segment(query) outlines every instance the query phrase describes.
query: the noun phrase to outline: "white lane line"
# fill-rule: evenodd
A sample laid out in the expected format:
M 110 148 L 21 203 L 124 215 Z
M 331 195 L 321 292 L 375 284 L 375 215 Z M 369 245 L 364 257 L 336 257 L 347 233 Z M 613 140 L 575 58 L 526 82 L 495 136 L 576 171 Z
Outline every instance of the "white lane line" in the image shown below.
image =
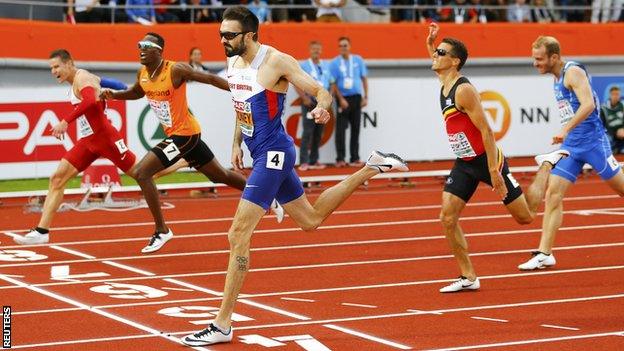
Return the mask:
M 95 260 L 96 258 L 97 257 L 93 256 L 77 251 L 63 247 L 56 245 L 50 245 L 50 248 L 67 253 L 72 255 L 77 256 L 84 258 L 88 260 Z
M 309 299 L 296 298 L 286 297 L 281 297 L 282 300 L 292 301 L 305 302 L 315 302 L 315 300 Z
M 163 338 L 182 345 L 182 341 L 178 338 L 174 337 L 170 335 L 166 335 L 159 331 L 150 327 L 96 308 L 87 305 L 83 303 L 63 296 L 37 287 L 31 286 L 21 281 L 0 274 L 0 279 L 4 280 L 12 284 L 18 285 L 32 291 L 80 308 L 85 311 L 95 313 L 106 318 L 131 326 L 138 329 Z M 201 347 L 192 347 L 196 350 L 208 350 L 208 349 Z
M 603 300 L 624 298 L 624 294 L 617 295 L 595 296 L 588 297 L 564 299 L 535 301 L 523 303 L 518 303 L 503 305 L 491 305 L 468 307 L 441 310 L 418 312 L 407 312 L 390 314 L 361 316 L 321 320 L 317 320 L 297 322 L 282 323 L 259 325 L 242 326 L 235 328 L 238 330 L 245 330 L 266 329 L 297 326 L 321 324 L 356 321 L 369 320 L 404 317 L 429 314 L 433 312 L 446 313 L 494 309 L 513 307 L 544 305 Z M 183 334 L 187 334 L 195 331 L 172 332 L 172 335 Z
M 256 302 L 246 299 L 238 299 L 237 302 L 245 304 L 252 306 L 269 311 L 286 316 L 296 319 L 301 320 L 309 320 L 312 318 L 298 314 L 290 312 L 277 308 Z
M 332 324 L 326 324 L 322 326 L 352 335 L 368 340 L 383 344 L 389 346 L 403 350 L 409 350 L 413 348 L 408 346 L 388 340 L 377 337 L 371 335 L 356 331 L 346 328 Z
M 223 293 L 206 288 L 202 287 L 175 279 L 170 278 L 166 278 L 162 280 L 175 284 L 182 286 L 198 291 L 206 293 L 210 295 L 217 296 L 223 296 Z
M 52 342 L 47 343 L 29 344 L 20 345 L 16 346 L 12 346 L 12 349 L 43 347 L 51 346 L 70 345 L 89 343 L 93 343 L 109 341 L 116 341 L 137 339 L 154 337 L 157 335 L 149 334 L 145 334 L 143 335 L 133 335 L 117 337 L 97 338 L 66 341 Z
M 335 263 L 292 266 L 284 266 L 261 268 L 253 268 L 248 271 L 253 272 L 267 272 L 291 270 L 308 269 L 365 265 L 387 264 L 409 262 L 435 260 L 453 258 L 451 254 L 443 255 L 412 257 L 397 259 L 367 260 L 365 261 L 351 261 Z M 154 278 L 201 277 L 217 275 L 225 275 L 227 271 L 212 271 L 214 272 L 191 273 L 160 275 L 155 275 L 151 277 L 134 277 L 118 278 L 70 282 L 63 282 L 32 284 L 36 286 L 48 286 L 91 283 L 96 282 L 130 281 L 137 280 L 146 280 Z M 618 243 L 566 246 L 558 247 L 557 251 L 614 247 L 619 247 L 624 246 L 624 242 Z M 504 255 L 522 253 L 529 253 L 530 249 L 522 249 L 518 250 L 513 250 L 482 252 L 470 253 L 475 257 L 481 256 Z M 558 272 L 571 272 L 571 270 L 527 272 L 508 275 L 511 277 L 544 274 L 555 274 Z M 31 263 L 13 264 L 11 266 L 23 267 L 31 266 Z M 601 267 L 591 267 L 589 268 L 582 268 L 579 271 L 591 270 L 596 269 L 601 270 Z M 453 280 L 443 279 L 434 282 L 447 282 Z M 618 269 L 622 266 L 607 266 L 613 269 Z M 0 287 L 0 290 L 15 288 L 14 287 Z M 47 262 L 55 264 L 73 262 Z M 96 260 L 74 262 L 96 262 Z
M 238 302 L 256 307 L 262 309 L 301 320 L 309 320 L 309 317 L 304 316 L 269 306 L 246 299 L 239 299 Z M 165 278 L 164 281 L 202 292 L 209 294 L 213 296 L 222 297 L 223 293 L 189 283 L 184 282 L 176 279 L 169 278 Z M 129 266 L 106 260 L 102 262 L 137 273 L 155 278 L 155 274 L 147 271 L 142 270 Z M 73 250 L 69 250 L 59 246 L 54 246 L 52 247 L 81 257 L 95 257 Z M 89 283 L 93 283 L 93 281 L 86 281 Z
M 490 321 L 497 322 L 501 322 L 505 323 L 509 321 L 508 320 L 500 319 L 490 318 L 474 316 L 469 317 L 476 320 Z
M 618 335 L 618 333 L 622 333 L 622 331 L 615 332 L 611 332 L 591 334 L 578 335 L 572 336 L 537 339 L 531 339 L 508 342 L 495 343 L 491 344 L 486 344 L 466 346 L 459 346 L 447 348 L 431 349 L 427 351 L 452 351 L 489 348 L 518 345 L 522 345 L 543 343 L 560 341 L 573 340 L 602 337 Z
M 123 264 L 116 262 L 108 260 L 103 260 L 102 263 L 120 268 L 126 270 L 143 275 L 148 276 L 156 276 L 156 274 L 148 271 L 143 270 Z
M 389 211 L 415 211 L 429 209 L 438 209 L 442 206 L 439 204 L 396 207 L 388 207 L 363 209 L 345 210 L 339 210 L 332 213 L 333 215 L 364 213 L 375 213 Z M 73 230 L 85 229 L 104 228 L 134 227 L 139 226 L 153 226 L 154 222 L 135 222 L 133 223 L 121 223 L 75 226 L 56 227 L 52 228 L 54 231 Z M 234 217 L 223 217 L 219 218 L 205 218 L 199 219 L 177 220 L 168 221 L 169 224 L 187 224 L 213 222 L 230 222 Z M 596 196 L 581 196 L 564 198 L 564 202 L 568 202 L 592 200 L 613 199 L 621 197 L 614 195 L 598 195 Z M 470 202 L 465 207 L 500 206 L 500 201 L 485 201 L 481 202 Z M 30 229 L 0 229 L 0 232 L 25 232 Z M 146 239 L 144 238 L 132 238 L 133 241 L 141 241 Z M 622 207 L 616 207 L 615 209 L 622 209 Z M 595 209 L 598 210 L 609 210 L 607 209 Z M 67 245 L 66 242 L 61 244 Z M 180 237 L 176 234 L 176 238 Z
M 428 314 L 441 315 L 444 314 L 440 312 L 428 311 L 421 310 L 415 309 L 408 309 L 405 311 L 409 312 L 413 312 L 417 314 Z
M 348 306 L 356 307 L 369 308 L 377 308 L 378 306 L 362 304 L 348 303 L 341 303 L 341 305 Z
M 567 330 L 577 331 L 580 330 L 579 328 L 569 327 L 553 325 L 546 324 L 542 324 L 541 327 L 550 328 L 560 329 Z
M 177 291 L 188 292 L 192 292 L 196 290 L 190 289 L 179 288 L 169 287 L 161 287 L 162 290 Z

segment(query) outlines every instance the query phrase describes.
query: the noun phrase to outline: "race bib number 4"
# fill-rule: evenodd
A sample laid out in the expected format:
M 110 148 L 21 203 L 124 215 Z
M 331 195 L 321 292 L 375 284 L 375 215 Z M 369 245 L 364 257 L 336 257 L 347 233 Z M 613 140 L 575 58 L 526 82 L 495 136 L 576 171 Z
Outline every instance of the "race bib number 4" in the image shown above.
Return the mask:
M 162 125 L 168 128 L 172 128 L 172 118 L 169 101 L 164 101 L 148 100 L 151 108 Z
M 453 134 L 448 134 L 449 143 L 452 150 L 455 155 L 460 158 L 475 157 L 476 153 L 474 150 L 467 137 L 463 132 Z
M 574 115 L 574 111 L 569 101 L 567 100 L 558 100 L 557 102 L 560 115 L 560 122 L 561 124 L 565 124 L 572 119 Z
M 267 159 L 266 168 L 271 169 L 282 170 L 283 168 L 284 163 L 285 153 L 281 151 L 268 151 L 267 154 Z
M 254 128 L 253 118 L 251 110 L 251 103 L 244 101 L 238 101 L 234 100 L 234 107 L 236 114 L 237 120 L 241 128 L 241 132 L 245 135 L 249 137 L 253 136 Z

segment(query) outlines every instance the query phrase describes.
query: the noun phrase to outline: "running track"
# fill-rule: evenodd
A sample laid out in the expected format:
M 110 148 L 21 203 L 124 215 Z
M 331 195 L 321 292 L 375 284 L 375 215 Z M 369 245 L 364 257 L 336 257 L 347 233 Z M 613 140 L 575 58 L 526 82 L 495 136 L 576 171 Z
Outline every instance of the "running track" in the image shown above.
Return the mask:
M 481 291 L 444 295 L 437 290 L 459 274 L 437 220 L 442 183 L 436 180 L 420 181 L 412 188 L 390 186 L 388 181 L 372 181 L 369 187 L 360 189 L 315 233 L 301 232 L 288 217 L 281 225 L 268 215 L 261 222 L 252 242 L 251 269 L 236 308 L 234 343 L 195 349 L 202 350 L 436 350 L 440 349 L 551 350 L 624 350 L 624 201 L 615 196 L 595 175 L 581 179 L 566 197 L 564 224 L 557 241 L 555 268 L 534 272 L 519 272 L 516 268 L 538 244 L 542 216 L 529 226 L 516 225 L 488 188 L 480 188 L 461 220 L 482 285 Z M 23 232 L 39 219 L 35 214 L 22 215 L 22 202 L 6 202 L 0 209 L 0 304 L 12 306 L 12 340 L 14 349 L 51 350 L 184 350 L 178 338 L 203 327 L 217 311 L 224 282 L 228 248 L 226 233 L 238 199 L 235 192 L 224 191 L 217 199 L 163 198 L 176 208 L 163 211 L 176 235 L 162 250 L 151 255 L 139 254 L 153 228 L 147 209 L 118 213 L 97 211 L 84 213 L 68 212 L 58 214 L 50 245 L 15 246 L 5 232 Z M 70 277 L 57 276 L 69 268 Z M 313 201 L 319 191 L 308 194 Z

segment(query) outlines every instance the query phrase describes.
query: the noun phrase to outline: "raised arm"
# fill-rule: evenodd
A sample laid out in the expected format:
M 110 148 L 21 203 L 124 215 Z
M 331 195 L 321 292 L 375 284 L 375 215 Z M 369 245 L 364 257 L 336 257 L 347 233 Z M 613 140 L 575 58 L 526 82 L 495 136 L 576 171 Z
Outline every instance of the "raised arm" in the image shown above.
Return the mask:
M 429 24 L 429 33 L 427 37 L 426 42 L 427 51 L 429 54 L 431 58 L 433 58 L 433 54 L 435 51 L 435 41 L 438 35 L 439 31 L 439 26 L 437 23 L 433 22 Z
M 495 142 L 494 135 L 487 121 L 477 90 L 471 84 L 461 84 L 456 91 L 456 104 L 460 110 L 466 112 L 474 125 L 478 128 L 481 134 L 487 157 L 488 168 L 494 190 L 503 200 L 507 194 L 507 189 L 501 174 L 500 163 L 504 161 L 499 158 L 499 152 Z
M 178 62 L 173 66 L 172 77 L 175 88 L 179 87 L 183 81 L 194 81 L 215 86 L 216 87 L 223 90 L 229 91 L 229 86 L 227 80 L 224 79 L 213 73 L 194 70 L 188 63 Z

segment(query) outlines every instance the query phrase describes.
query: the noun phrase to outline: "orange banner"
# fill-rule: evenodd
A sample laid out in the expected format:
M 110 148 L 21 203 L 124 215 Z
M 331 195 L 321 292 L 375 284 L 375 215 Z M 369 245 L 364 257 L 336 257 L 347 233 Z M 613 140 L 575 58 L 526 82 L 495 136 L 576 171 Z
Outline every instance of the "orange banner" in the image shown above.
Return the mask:
M 0 57 L 46 59 L 51 51 L 58 48 L 67 48 L 78 61 L 91 61 L 135 62 L 139 60 L 136 42 L 151 30 L 162 35 L 166 39 L 165 57 L 175 60 L 187 60 L 190 48 L 196 46 L 202 49 L 204 61 L 223 61 L 225 56 L 218 35 L 219 24 L 169 24 L 150 27 L 134 24 L 82 24 L 74 25 L 61 23 L 0 19 L 0 31 L 3 42 L 0 48 Z M 530 45 L 538 35 L 553 35 L 561 41 L 563 55 L 586 55 L 591 56 L 624 55 L 624 46 L 620 45 L 624 32 L 624 23 L 604 24 L 521 24 L 509 23 L 465 24 L 459 25 L 442 23 L 441 36 L 455 37 L 465 42 L 471 57 L 530 57 Z M 413 23 L 379 24 L 274 23 L 263 25 L 260 30 L 260 41 L 273 46 L 299 59 L 307 57 L 307 45 L 310 40 L 320 40 L 324 45 L 324 58 L 337 55 L 337 41 L 340 36 L 351 37 L 354 52 L 368 59 L 411 59 L 428 57 L 423 43 L 428 32 L 427 24 Z

